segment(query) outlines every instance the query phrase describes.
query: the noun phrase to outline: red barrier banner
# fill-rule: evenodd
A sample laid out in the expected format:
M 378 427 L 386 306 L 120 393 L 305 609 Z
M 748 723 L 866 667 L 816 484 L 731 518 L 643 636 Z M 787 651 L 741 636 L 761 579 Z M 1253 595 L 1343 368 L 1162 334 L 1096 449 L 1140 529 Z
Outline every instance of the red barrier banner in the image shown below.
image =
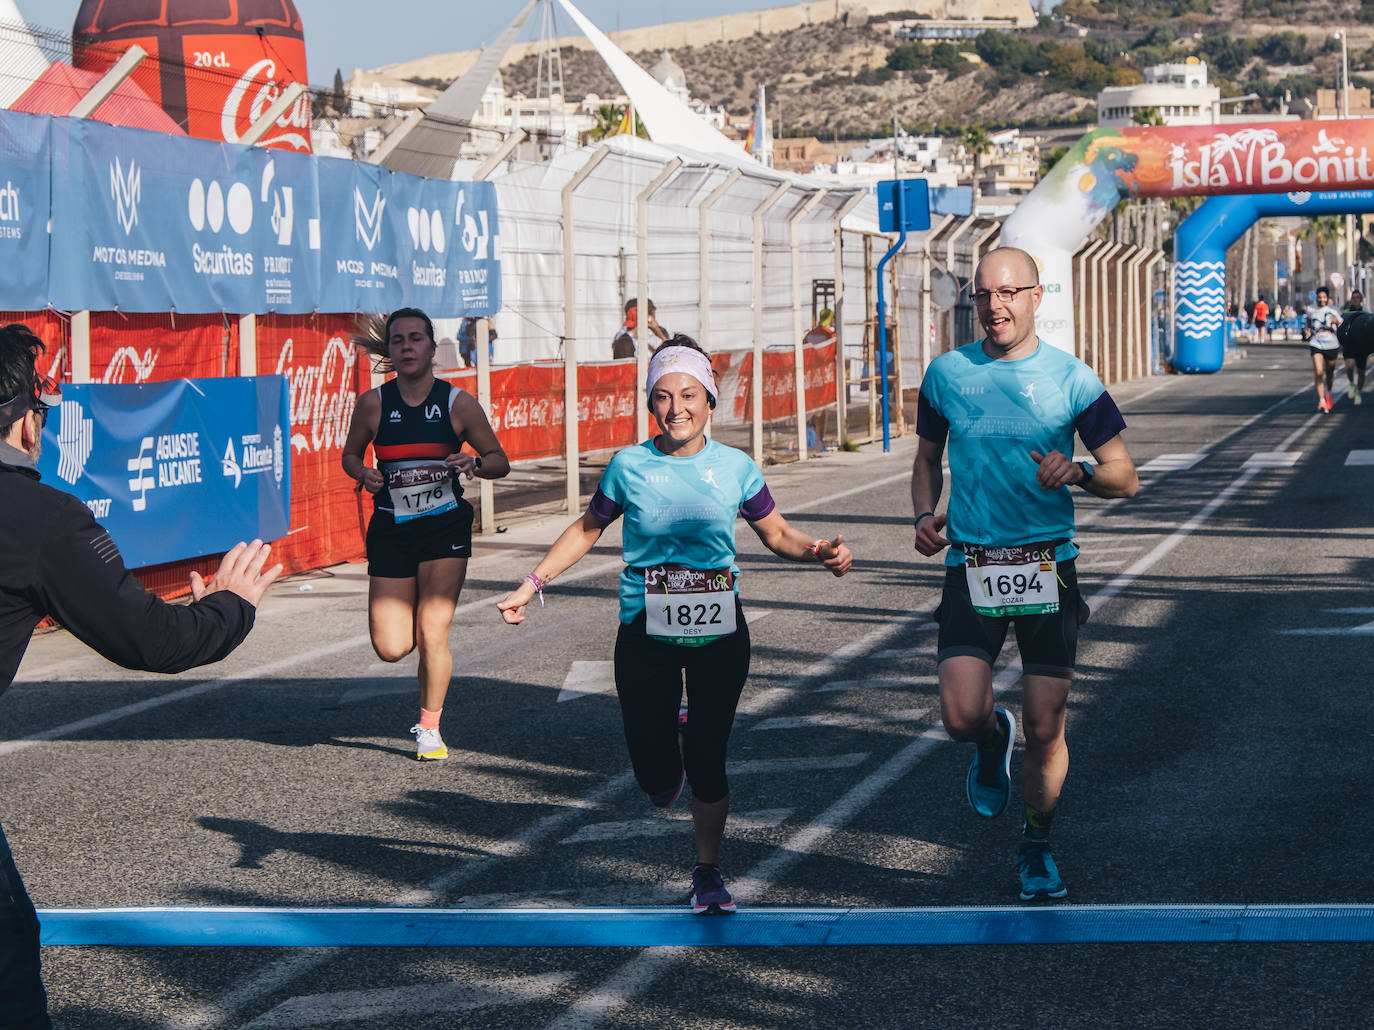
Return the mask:
M 92 381 L 106 383 L 130 383 L 161 382 L 184 378 L 210 378 L 238 374 L 238 336 L 236 319 L 227 320 L 221 315 L 122 314 L 117 312 L 92 312 L 90 319 L 90 370 Z
M 635 379 L 638 367 L 630 360 L 609 363 L 582 365 L 578 367 L 578 392 L 579 448 L 584 452 L 621 448 L 635 443 Z
M 721 403 L 717 410 L 730 412 L 736 422 L 752 420 L 753 357 L 749 351 L 715 355 L 712 360 L 721 389 Z M 764 380 L 763 417 L 765 421 L 794 417 L 796 413 L 795 354 L 790 348 L 764 351 Z M 835 342 L 803 347 L 804 385 L 807 411 L 812 411 L 836 401 L 835 360 Z
M 370 386 L 370 365 L 348 341 L 354 320 L 348 316 L 260 316 L 257 322 L 257 374 L 284 374 L 288 381 L 291 428 L 292 481 L 291 530 L 287 538 L 274 544 L 274 557 L 285 563 L 288 572 L 320 567 L 363 557 L 365 519 L 371 516 L 371 499 L 360 495 L 341 467 L 342 449 L 359 392 Z
M 0 311 L 0 325 L 18 323 L 26 325 L 44 344 L 46 349 L 39 363 L 39 371 L 61 382 L 69 382 L 70 374 L 68 357 L 70 334 L 70 322 L 53 311 L 45 309 L 37 311 Z

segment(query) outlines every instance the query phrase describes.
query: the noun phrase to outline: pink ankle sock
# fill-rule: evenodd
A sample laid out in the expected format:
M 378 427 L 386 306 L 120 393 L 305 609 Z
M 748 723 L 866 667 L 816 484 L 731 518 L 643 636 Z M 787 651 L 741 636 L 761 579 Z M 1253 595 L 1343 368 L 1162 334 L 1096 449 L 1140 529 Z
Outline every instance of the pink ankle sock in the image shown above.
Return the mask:
M 421 715 L 419 723 L 420 727 L 424 729 L 433 729 L 437 730 L 439 727 L 442 710 L 431 711 L 422 707 L 420 708 Z

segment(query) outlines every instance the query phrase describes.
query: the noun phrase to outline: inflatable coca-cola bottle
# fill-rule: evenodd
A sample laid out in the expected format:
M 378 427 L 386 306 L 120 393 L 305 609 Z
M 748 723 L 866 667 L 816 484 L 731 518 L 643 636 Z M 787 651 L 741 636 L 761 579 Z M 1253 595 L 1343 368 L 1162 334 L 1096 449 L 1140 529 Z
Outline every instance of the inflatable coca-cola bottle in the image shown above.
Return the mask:
M 149 54 L 133 74 L 134 81 L 192 136 L 236 142 L 291 82 L 308 83 L 302 24 L 293 0 L 104 0 L 83 0 L 73 27 L 73 65 L 103 72 L 135 43 Z M 260 142 L 263 146 L 310 152 L 310 99 L 307 92 L 274 123 Z

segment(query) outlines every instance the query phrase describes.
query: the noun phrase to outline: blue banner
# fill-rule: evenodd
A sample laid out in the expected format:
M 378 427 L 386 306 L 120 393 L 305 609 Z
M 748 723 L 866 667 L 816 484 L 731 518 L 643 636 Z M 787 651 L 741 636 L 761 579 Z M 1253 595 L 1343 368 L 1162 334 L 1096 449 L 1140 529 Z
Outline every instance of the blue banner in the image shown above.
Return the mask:
M 39 467 L 45 481 L 80 498 L 114 538 L 130 568 L 223 552 L 242 539 L 280 539 L 290 530 L 290 429 L 287 384 L 283 375 L 240 378 L 183 380 L 137 385 L 65 384 L 61 403 L 46 425 Z
M 3 280 L 4 307 L 13 310 L 40 309 L 47 305 L 48 229 L 51 152 L 49 146 L 48 119 L 35 116 L 11 115 L 0 121 L 0 233 L 0 261 L 5 269 Z
M 42 231 L 27 228 L 20 236 L 30 251 L 9 250 L 16 273 L 0 281 L 0 308 L 86 310 L 264 313 L 383 311 L 417 305 L 436 317 L 492 315 L 500 309 L 499 235 L 494 185 L 433 180 L 388 171 L 373 165 L 116 127 L 101 122 L 0 113 L 0 220 L 0 246 L 5 244 L 7 180 L 16 197 L 32 196 L 15 209 Z

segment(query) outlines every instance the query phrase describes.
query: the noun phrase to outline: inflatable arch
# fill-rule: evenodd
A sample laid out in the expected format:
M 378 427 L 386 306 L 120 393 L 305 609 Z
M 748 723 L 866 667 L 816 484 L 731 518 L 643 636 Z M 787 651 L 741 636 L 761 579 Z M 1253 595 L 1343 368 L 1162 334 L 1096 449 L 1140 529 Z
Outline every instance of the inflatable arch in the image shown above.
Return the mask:
M 1144 126 L 1094 129 L 1081 138 L 1008 217 L 1001 232 L 1002 245 L 1022 247 L 1039 259 L 1046 294 L 1036 321 L 1041 335 L 1050 344 L 1072 352 L 1074 347 L 1072 256 L 1082 242 L 1122 198 L 1275 194 L 1299 194 L 1304 191 L 1356 191 L 1374 181 L 1374 119 L 1324 121 L 1229 123 L 1222 125 L 1174 127 Z M 1220 351 L 1212 358 L 1210 346 L 1190 356 L 1188 371 L 1213 372 L 1220 368 Z M 1193 281 L 1190 293 L 1176 289 L 1175 308 L 1186 294 L 1195 306 L 1197 284 Z M 1348 198 L 1340 211 L 1358 210 Z
M 1175 330 L 1174 369 L 1183 373 L 1211 373 L 1222 366 L 1224 347 L 1226 251 L 1258 218 L 1374 212 L 1374 190 L 1305 193 L 1212 196 L 1179 225 L 1175 238 L 1174 316 Z

